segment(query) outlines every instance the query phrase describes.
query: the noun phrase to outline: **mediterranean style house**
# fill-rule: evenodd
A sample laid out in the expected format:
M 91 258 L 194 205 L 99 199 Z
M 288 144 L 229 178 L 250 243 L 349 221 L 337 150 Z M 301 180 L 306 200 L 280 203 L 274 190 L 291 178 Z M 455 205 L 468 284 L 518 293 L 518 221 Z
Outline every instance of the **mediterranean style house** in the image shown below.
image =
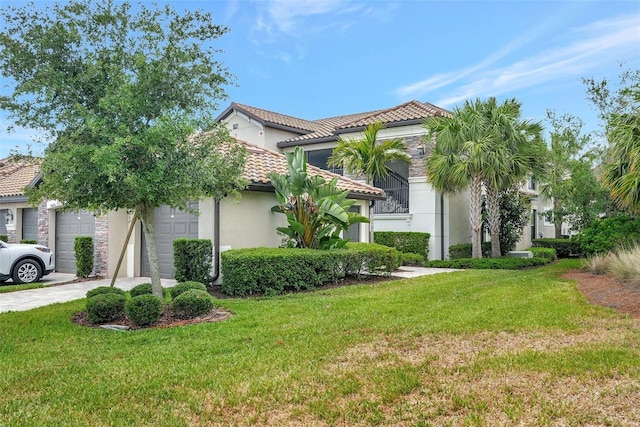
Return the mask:
M 266 148 L 284 153 L 294 150 L 298 145 L 304 148 L 308 163 L 341 175 L 343 170 L 329 167 L 327 161 L 339 138 L 360 138 L 364 129 L 369 125 L 378 122 L 385 123 L 385 128 L 378 133 L 378 140 L 398 138 L 403 140 L 412 159 L 409 165 L 401 163 L 391 165 L 389 176 L 373 184 L 385 191 L 385 199 L 372 202 L 371 211 L 375 231 L 404 231 L 427 232 L 431 235 L 429 253 L 431 259 L 447 258 L 449 245 L 470 241 L 467 198 L 465 194 L 450 196 L 437 193 L 426 181 L 424 159 L 432 148 L 424 144 L 422 138 L 425 133 L 422 123 L 429 116 L 451 114 L 447 111 L 428 103 L 412 101 L 391 108 L 314 120 L 307 120 L 237 103 L 233 103 L 219 115 L 218 119 L 226 124 L 232 136 Z

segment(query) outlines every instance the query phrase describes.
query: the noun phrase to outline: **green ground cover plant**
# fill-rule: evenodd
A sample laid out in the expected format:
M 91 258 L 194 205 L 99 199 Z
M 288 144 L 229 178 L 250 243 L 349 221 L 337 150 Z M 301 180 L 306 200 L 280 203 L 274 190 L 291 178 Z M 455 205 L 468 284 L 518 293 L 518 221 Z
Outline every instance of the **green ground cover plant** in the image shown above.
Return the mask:
M 0 294 L 31 289 L 35 289 L 45 287 L 45 285 L 41 283 L 22 284 L 16 285 L 3 283 L 5 284 L 0 284 Z
M 0 424 L 11 426 L 117 426 L 140 425 L 169 426 L 210 425 L 366 425 L 633 425 L 640 422 L 636 404 L 640 389 L 640 335 L 637 320 L 588 304 L 573 282 L 559 277 L 566 269 L 580 267 L 578 260 L 564 260 L 539 268 L 519 271 L 474 270 L 265 298 L 225 299 L 218 302 L 234 315 L 224 322 L 204 323 L 181 327 L 120 332 L 80 327 L 69 319 L 84 307 L 84 299 L 33 310 L 0 314 Z

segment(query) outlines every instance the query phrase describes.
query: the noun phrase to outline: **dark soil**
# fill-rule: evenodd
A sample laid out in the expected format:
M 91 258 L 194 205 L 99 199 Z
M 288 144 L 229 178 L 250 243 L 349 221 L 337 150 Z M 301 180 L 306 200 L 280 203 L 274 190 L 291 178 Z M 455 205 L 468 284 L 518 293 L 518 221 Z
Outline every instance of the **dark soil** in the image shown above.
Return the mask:
M 640 287 L 625 283 L 607 275 L 596 275 L 578 270 L 573 270 L 561 276 L 564 278 L 577 281 L 579 290 L 584 294 L 588 301 L 592 304 L 611 308 L 630 315 L 636 318 L 640 318 Z

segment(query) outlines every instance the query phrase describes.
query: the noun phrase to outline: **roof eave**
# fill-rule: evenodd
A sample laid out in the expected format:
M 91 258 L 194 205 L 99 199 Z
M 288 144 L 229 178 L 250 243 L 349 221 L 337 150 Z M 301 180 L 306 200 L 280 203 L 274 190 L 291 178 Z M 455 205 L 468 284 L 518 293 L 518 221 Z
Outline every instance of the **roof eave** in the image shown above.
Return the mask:
M 385 200 L 386 196 L 383 194 L 374 194 L 364 193 L 351 191 L 347 194 L 349 199 L 364 200 Z M 271 183 L 261 183 L 253 182 L 247 186 L 246 190 L 252 191 L 265 192 L 270 192 L 272 193 L 276 191 Z

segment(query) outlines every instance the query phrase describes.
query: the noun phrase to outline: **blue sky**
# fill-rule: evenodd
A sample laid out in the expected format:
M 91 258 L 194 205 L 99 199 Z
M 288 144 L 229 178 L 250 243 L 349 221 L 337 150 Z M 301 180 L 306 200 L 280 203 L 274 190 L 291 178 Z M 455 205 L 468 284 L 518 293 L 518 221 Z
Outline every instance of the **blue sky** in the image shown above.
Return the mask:
M 462 105 L 465 100 L 495 96 L 500 100 L 514 97 L 522 103 L 525 117 L 543 121 L 547 109 L 571 113 L 584 119 L 589 129 L 597 129 L 597 114 L 586 99 L 582 77 L 607 78 L 614 81 L 624 68 L 640 69 L 640 1 L 353 1 L 327 0 L 205 1 L 171 1 L 176 9 L 205 9 L 213 12 L 216 23 L 228 26 L 232 30 L 216 43 L 224 51 L 219 58 L 236 77 L 237 87 L 227 87 L 228 99 L 220 102 L 220 112 L 233 101 L 308 119 L 313 119 L 391 107 L 413 99 L 432 103 L 448 109 Z M 8 135 L 4 129 L 10 122 L 3 112 L 0 118 L 0 159 L 17 146 L 23 148 L 35 132 L 24 128 Z M 43 145 L 33 145 L 37 153 Z

